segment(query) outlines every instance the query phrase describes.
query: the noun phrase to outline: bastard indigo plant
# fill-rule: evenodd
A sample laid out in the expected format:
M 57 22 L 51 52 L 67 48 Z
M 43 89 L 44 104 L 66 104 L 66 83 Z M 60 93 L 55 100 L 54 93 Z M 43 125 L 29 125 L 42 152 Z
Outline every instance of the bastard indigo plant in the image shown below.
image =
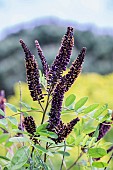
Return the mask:
M 73 27 L 68 27 L 66 32 L 62 39 L 60 48 L 51 66 L 49 66 L 38 41 L 39 40 L 35 40 L 36 49 L 42 64 L 42 73 L 39 69 L 37 61 L 35 57 L 22 39 L 19 41 L 24 51 L 25 55 L 26 78 L 29 91 L 30 91 L 31 99 L 36 103 L 37 101 L 37 107 L 30 106 L 22 100 L 21 86 L 19 84 L 20 90 L 20 95 L 19 108 L 18 108 L 11 104 L 5 102 L 4 97 L 1 92 L 0 95 L 0 148 L 2 145 L 0 157 L 0 165 L 3 170 L 62 170 L 79 169 L 83 170 L 85 169 L 102 168 L 102 170 L 106 170 L 108 168 L 113 156 L 113 145 L 111 141 L 105 142 L 104 140 L 111 128 L 113 123 L 113 112 L 109 109 L 107 104 L 102 105 L 95 103 L 88 106 L 86 104 L 88 97 L 86 96 L 76 101 L 76 91 L 72 94 L 66 96 L 72 85 L 76 86 L 76 80 L 81 72 L 86 53 L 86 47 L 83 47 L 78 55 L 72 63 L 69 69 L 67 68 L 71 58 L 74 42 Z M 6 116 L 5 107 L 7 107 L 15 113 L 10 116 Z M 36 123 L 40 113 L 41 117 L 41 121 Z M 20 123 L 15 117 L 20 114 Z M 2 154 L 3 146 L 6 150 L 6 154 Z M 106 159 L 102 159 L 105 157 L 106 155 Z
M 45 58 L 42 51 L 38 41 L 37 40 L 35 41 L 36 47 L 38 51 L 38 54 L 41 60 L 44 74 L 47 81 L 47 94 L 48 96 L 46 108 L 43 115 L 43 119 L 41 123 L 43 124 L 44 119 L 45 115 L 51 95 L 51 108 L 49 113 L 49 117 L 47 129 L 49 131 L 55 132 L 58 136 L 58 139 L 54 140 L 58 142 L 62 142 L 72 130 L 75 124 L 79 121 L 78 117 L 70 122 L 67 126 L 62 123 L 61 116 L 62 104 L 65 92 L 67 92 L 78 76 L 81 71 L 82 66 L 86 52 L 86 48 L 84 46 L 77 58 L 72 64 L 67 74 L 63 76 L 63 71 L 67 70 L 66 69 L 67 64 L 69 63 L 72 51 L 72 47 L 74 46 L 74 43 L 73 28 L 68 26 L 67 31 L 62 40 L 60 49 L 53 63 L 49 69 L 49 67 Z M 24 40 L 20 40 L 21 45 L 25 53 L 26 74 L 27 78 L 28 86 L 31 93 L 31 95 L 34 101 L 37 100 L 42 108 L 41 102 L 43 98 L 44 94 L 43 96 L 41 86 L 39 75 L 38 65 L 35 58 L 34 57 L 31 53 L 27 46 L 23 41 Z M 58 128 L 59 126 L 59 130 L 55 130 Z

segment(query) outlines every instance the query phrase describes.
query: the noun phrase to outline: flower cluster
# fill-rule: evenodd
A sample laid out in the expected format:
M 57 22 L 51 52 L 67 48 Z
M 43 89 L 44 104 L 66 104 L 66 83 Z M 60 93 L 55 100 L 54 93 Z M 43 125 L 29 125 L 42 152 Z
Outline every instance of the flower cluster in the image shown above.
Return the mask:
M 61 83 L 63 81 L 65 85 L 65 92 L 69 90 L 69 89 L 72 85 L 80 73 L 82 68 L 82 63 L 84 62 L 84 58 L 86 53 L 86 49 L 87 48 L 83 47 L 80 53 L 77 58 L 72 64 L 68 73 L 61 78 Z
M 71 52 L 72 54 L 72 49 L 74 45 L 73 29 L 72 27 L 68 27 L 67 30 L 67 31 L 62 40 L 61 45 L 61 46 L 57 55 L 52 65 L 48 74 L 48 84 L 51 88 L 52 90 L 53 88 L 62 76 L 63 71 L 67 70 L 66 69 L 66 65 L 67 66 L 70 60 Z
M 49 116 L 49 122 L 48 129 L 54 129 L 54 127 L 59 125 L 60 119 L 60 114 L 62 107 L 62 105 L 64 94 L 67 90 L 68 92 L 69 87 L 73 84 L 75 80 L 78 76 L 81 70 L 82 64 L 84 60 L 84 57 L 86 52 L 86 48 L 83 48 L 79 55 L 78 56 L 76 60 L 75 60 L 70 68 L 69 72 L 61 78 L 60 82 L 57 85 L 54 91 L 52 101 L 51 108 Z
M 41 48 L 38 41 L 36 40 L 35 39 L 35 43 L 38 53 L 38 54 L 42 63 L 43 71 L 44 74 L 46 79 L 48 78 L 49 67 L 47 63 L 46 58 L 44 56 Z
M 49 69 L 49 67 L 43 53 L 38 41 L 36 39 L 35 43 L 38 53 L 39 57 L 40 57 L 43 69 L 44 74 L 47 81 L 47 86 L 48 100 L 50 95 L 52 97 L 51 102 L 51 106 L 49 114 L 49 119 L 48 121 L 49 123 L 47 127 L 47 130 L 54 132 L 58 135 L 58 139 L 52 139 L 56 142 L 54 143 L 59 143 L 63 141 L 72 130 L 75 124 L 79 121 L 78 117 L 69 122 L 66 126 L 64 123 L 63 123 L 60 116 L 62 108 L 62 104 L 65 92 L 67 92 L 78 76 L 81 71 L 83 62 L 84 62 L 84 58 L 86 53 L 86 49 L 87 48 L 83 47 L 80 53 L 73 63 L 72 64 L 67 74 L 63 76 L 63 71 L 65 71 L 70 59 L 72 53 L 72 49 L 74 45 L 73 27 L 69 27 L 68 26 L 67 31 L 62 40 L 60 49 L 53 63 Z M 39 101 L 43 99 L 43 96 L 41 86 L 39 80 L 39 74 L 38 65 L 34 57 L 31 53 L 30 51 L 23 41 L 24 40 L 20 40 L 20 42 L 23 48 L 25 53 L 26 67 L 27 80 L 30 92 L 33 99 L 33 100 L 37 100 Z M 31 129 L 29 129 L 29 119 L 32 124 L 31 117 L 29 117 L 24 120 L 24 124 L 27 131 L 31 131 Z M 50 101 L 46 102 L 49 103 Z M 34 133 L 33 130 L 32 133 Z M 46 109 L 47 111 L 47 106 Z
M 111 124 L 110 126 L 111 122 L 107 122 L 105 121 L 101 123 L 100 122 L 99 129 L 99 134 L 97 138 L 97 142 L 98 141 L 105 136 L 106 133 L 110 130 L 111 126 Z
M 39 76 L 39 72 L 38 65 L 35 59 L 34 55 L 32 55 L 30 51 L 23 41 L 24 40 L 20 40 L 20 42 L 25 53 L 26 69 L 27 80 L 29 88 L 31 95 L 31 96 L 35 102 L 36 101 L 38 100 L 39 101 L 43 99 L 44 98 L 42 94 L 41 83 L 40 85 Z
M 66 125 L 61 121 L 60 122 L 57 127 L 56 125 L 55 128 L 54 127 L 53 132 L 55 132 L 57 134 L 58 138 L 54 139 L 53 139 L 57 145 L 57 143 L 61 143 L 71 132 L 73 128 L 77 123 L 80 119 L 78 117 L 76 118 L 71 121 Z
M 64 86 L 60 83 L 61 84 L 58 84 L 54 91 L 52 99 L 50 112 L 49 115 L 49 123 L 48 127 L 49 131 L 51 128 L 51 130 L 55 128 L 53 127 L 56 127 L 60 122 L 60 113 L 62 108 L 62 104 L 65 90 Z
M 36 125 L 34 120 L 32 116 L 27 116 L 29 117 L 25 117 L 23 123 L 25 128 L 27 132 L 33 135 L 34 135 L 34 134 L 36 131 Z
M 111 127 L 111 123 L 113 122 L 107 122 L 105 121 L 99 124 L 99 133 L 97 138 L 97 142 L 98 141 L 103 138 L 110 129 Z M 95 132 L 93 132 L 88 135 L 91 137 L 92 137 L 94 133 Z
M 29 117 L 25 117 L 23 123 L 24 126 L 26 130 L 29 134 L 30 138 L 35 144 L 38 143 L 39 143 L 36 137 L 38 136 L 36 134 L 35 136 L 36 129 L 36 125 L 34 120 L 32 116 L 27 116 Z

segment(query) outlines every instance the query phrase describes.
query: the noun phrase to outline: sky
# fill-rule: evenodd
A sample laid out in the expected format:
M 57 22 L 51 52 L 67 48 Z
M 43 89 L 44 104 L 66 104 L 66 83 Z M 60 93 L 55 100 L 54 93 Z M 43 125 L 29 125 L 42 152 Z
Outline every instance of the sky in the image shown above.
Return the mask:
M 30 21 L 34 19 L 43 17 L 52 16 L 58 17 L 62 19 L 67 20 L 74 21 L 82 24 L 86 23 L 90 23 L 95 25 L 95 26 L 103 28 L 104 27 L 108 27 L 113 28 L 113 0 L 0 0 L 0 36 L 2 36 L 2 32 L 8 27 L 9 28 L 18 24 L 21 23 Z

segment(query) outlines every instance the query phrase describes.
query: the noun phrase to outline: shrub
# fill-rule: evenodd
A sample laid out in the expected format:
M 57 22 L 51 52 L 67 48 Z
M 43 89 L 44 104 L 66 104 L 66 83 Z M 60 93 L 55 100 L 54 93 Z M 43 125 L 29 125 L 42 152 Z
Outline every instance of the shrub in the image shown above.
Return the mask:
M 20 42 L 25 54 L 25 61 L 27 82 L 31 97 L 34 102 L 38 102 L 37 106 L 32 108 L 31 103 L 23 103 L 21 85 L 19 83 L 20 91 L 19 108 L 9 103 L 4 103 L 14 114 L 5 116 L 4 110 L 0 109 L 0 113 L 3 117 L 0 121 L 1 130 L 0 135 L 0 142 L 4 148 L 9 151 L 4 155 L 0 156 L 1 165 L 4 170 L 13 169 L 11 170 L 22 169 L 34 170 L 41 169 L 43 170 L 56 169 L 62 170 L 64 168 L 68 170 L 78 168 L 84 169 L 85 168 L 89 169 L 94 167 L 107 169 L 106 168 L 111 160 L 112 154 L 106 162 L 104 159 L 113 149 L 112 143 L 108 142 L 102 144 L 103 138 L 110 129 L 112 125 L 112 112 L 105 103 L 101 106 L 97 103 L 91 104 L 87 106 L 84 104 L 89 100 L 87 96 L 83 97 L 77 101 L 74 93 L 69 94 L 66 98 L 65 93 L 70 90 L 70 89 L 80 73 L 86 52 L 86 48 L 84 46 L 81 51 L 70 67 L 68 72 L 64 73 L 70 60 L 72 50 L 74 43 L 73 28 L 68 26 L 67 31 L 62 40 L 60 50 L 50 68 L 48 65 L 46 59 L 43 54 L 42 50 L 37 39 L 35 42 L 38 53 L 42 63 L 43 70 L 43 74 L 39 71 L 38 64 L 34 56 L 26 45 L 22 39 Z M 25 87 L 25 98 L 28 99 L 28 93 Z M 36 122 L 32 112 L 36 115 L 38 122 Z M 20 121 L 16 118 L 16 114 L 20 116 Z M 70 115 L 70 119 L 67 120 L 67 115 Z

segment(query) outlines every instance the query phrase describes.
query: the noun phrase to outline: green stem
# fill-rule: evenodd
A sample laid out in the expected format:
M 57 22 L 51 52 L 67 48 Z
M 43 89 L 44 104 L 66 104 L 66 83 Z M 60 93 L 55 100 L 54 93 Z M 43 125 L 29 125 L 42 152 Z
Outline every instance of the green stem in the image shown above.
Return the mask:
M 110 162 L 113 157 L 113 151 L 107 163 L 109 165 Z M 103 169 L 106 170 L 108 168 L 106 167 Z
M 59 147 L 63 147 L 64 145 L 59 145 L 57 146 L 49 147 L 49 149 L 51 149 Z M 73 147 L 75 145 L 65 145 L 67 147 Z
M 63 165 L 64 161 L 65 154 L 66 148 L 66 144 L 64 140 L 64 151 L 62 160 L 60 168 L 60 170 L 62 170 Z
M 67 170 L 69 170 L 76 165 L 76 164 L 81 157 L 82 157 L 83 153 L 82 151 L 79 156 L 75 161 Z
M 44 109 L 39 99 L 38 102 L 40 106 L 41 107 L 43 112 L 44 112 Z
M 44 162 L 46 162 L 47 154 L 45 152 L 44 157 Z M 46 144 L 46 151 L 48 148 L 48 141 Z
M 48 94 L 47 102 L 46 105 L 45 110 L 44 110 L 42 119 L 41 124 L 43 124 L 46 112 L 49 104 L 49 100 L 50 94 Z

